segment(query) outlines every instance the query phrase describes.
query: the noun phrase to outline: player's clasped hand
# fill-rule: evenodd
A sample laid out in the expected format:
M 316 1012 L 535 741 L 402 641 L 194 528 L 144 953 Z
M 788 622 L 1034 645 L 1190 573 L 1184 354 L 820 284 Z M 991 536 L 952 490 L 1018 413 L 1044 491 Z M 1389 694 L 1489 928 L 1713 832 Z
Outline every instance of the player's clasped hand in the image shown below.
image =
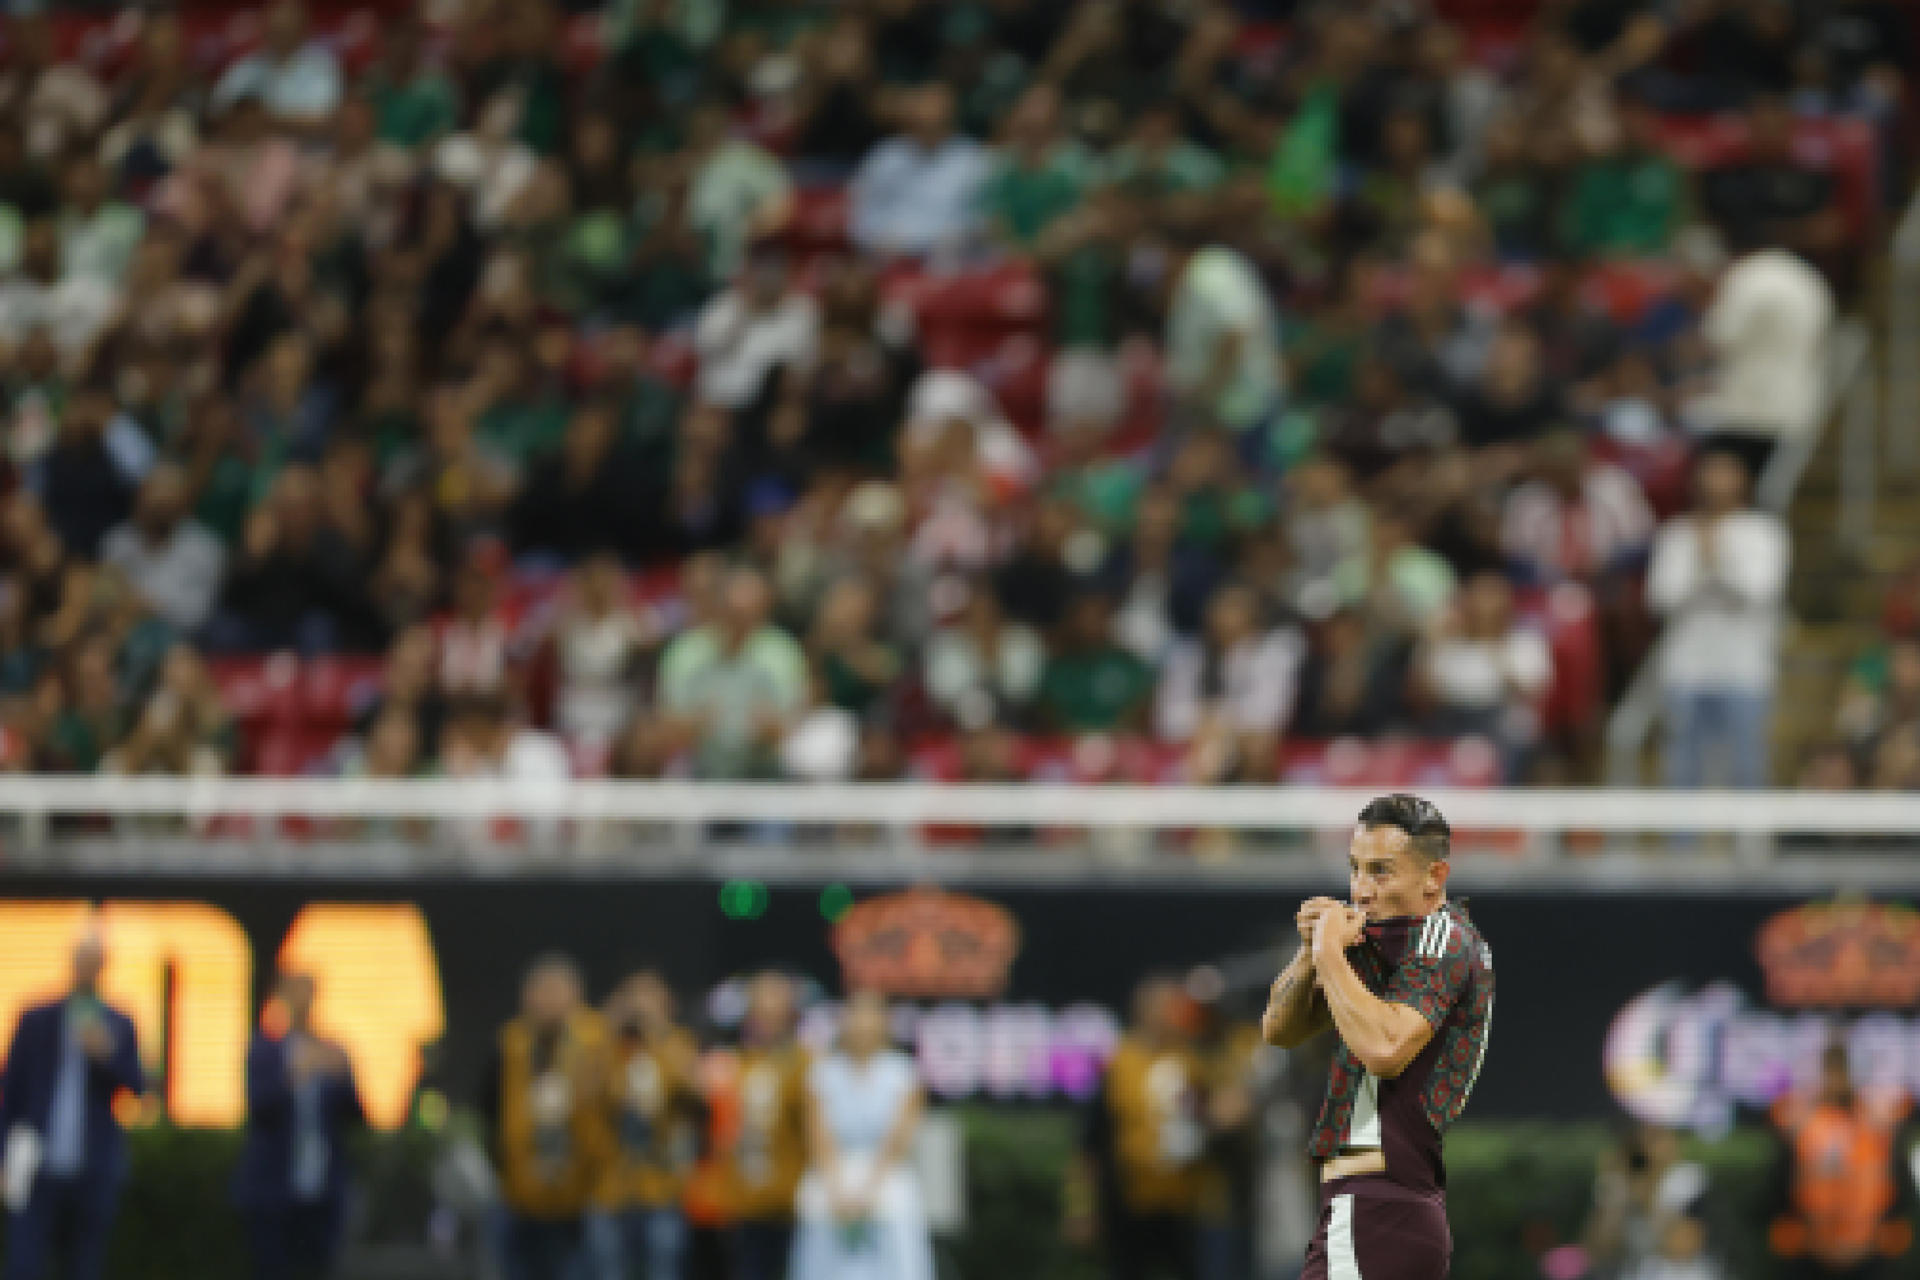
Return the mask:
M 1314 944 L 1314 925 L 1325 912 L 1342 909 L 1344 905 L 1331 897 L 1317 896 L 1302 903 L 1295 918 L 1303 943 L 1310 947 Z
M 1327 956 L 1338 955 L 1357 943 L 1363 935 L 1366 915 L 1358 909 L 1342 904 L 1334 904 L 1333 908 L 1323 912 L 1319 917 L 1314 932 L 1314 947 L 1318 954 Z

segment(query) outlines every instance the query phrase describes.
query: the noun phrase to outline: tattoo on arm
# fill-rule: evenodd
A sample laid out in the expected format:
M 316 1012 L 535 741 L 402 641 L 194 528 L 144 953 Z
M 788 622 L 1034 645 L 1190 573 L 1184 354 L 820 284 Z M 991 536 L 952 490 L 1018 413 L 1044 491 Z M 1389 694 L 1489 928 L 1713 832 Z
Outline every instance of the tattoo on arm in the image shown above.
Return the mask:
M 1307 974 L 1291 966 L 1278 976 L 1270 989 L 1268 1007 L 1262 1021 L 1263 1028 L 1269 1043 L 1290 1046 L 1312 1037 L 1325 1027 L 1327 1020 L 1319 991 Z

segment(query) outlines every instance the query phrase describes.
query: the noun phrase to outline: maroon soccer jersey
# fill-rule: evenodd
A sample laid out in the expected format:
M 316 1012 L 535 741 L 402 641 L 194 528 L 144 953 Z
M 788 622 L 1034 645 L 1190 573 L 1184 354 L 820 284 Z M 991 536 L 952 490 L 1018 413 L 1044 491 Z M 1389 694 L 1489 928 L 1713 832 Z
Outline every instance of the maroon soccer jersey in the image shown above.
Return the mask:
M 1421 1191 L 1439 1191 L 1445 1186 L 1440 1133 L 1461 1114 L 1484 1061 L 1493 1008 L 1494 980 L 1491 953 L 1458 904 L 1446 904 L 1427 916 L 1369 923 L 1364 939 L 1346 954 L 1366 987 L 1385 1000 L 1414 1007 L 1435 1029 L 1431 1040 L 1397 1077 L 1386 1080 L 1367 1071 L 1343 1041 L 1334 1055 L 1326 1098 L 1308 1147 L 1312 1157 L 1324 1160 L 1347 1150 L 1382 1149 L 1390 1180 Z

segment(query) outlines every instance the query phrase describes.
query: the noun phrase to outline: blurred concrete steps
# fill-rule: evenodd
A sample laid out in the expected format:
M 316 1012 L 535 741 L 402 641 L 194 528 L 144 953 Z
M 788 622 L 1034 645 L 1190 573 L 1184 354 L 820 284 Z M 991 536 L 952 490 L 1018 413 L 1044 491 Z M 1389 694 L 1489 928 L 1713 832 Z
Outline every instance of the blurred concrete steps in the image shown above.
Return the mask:
M 1920 475 L 1893 474 L 1878 457 L 1873 518 L 1863 546 L 1843 547 L 1836 533 L 1842 508 L 1841 479 L 1842 423 L 1830 423 L 1803 477 L 1788 517 L 1795 541 L 1789 588 L 1790 624 L 1784 633 L 1773 737 L 1776 782 L 1791 784 L 1808 749 L 1832 737 L 1835 713 L 1846 675 L 1857 658 L 1881 639 L 1878 624 L 1888 586 L 1920 556 Z M 1910 376 L 1920 351 L 1881 363 L 1896 376 Z

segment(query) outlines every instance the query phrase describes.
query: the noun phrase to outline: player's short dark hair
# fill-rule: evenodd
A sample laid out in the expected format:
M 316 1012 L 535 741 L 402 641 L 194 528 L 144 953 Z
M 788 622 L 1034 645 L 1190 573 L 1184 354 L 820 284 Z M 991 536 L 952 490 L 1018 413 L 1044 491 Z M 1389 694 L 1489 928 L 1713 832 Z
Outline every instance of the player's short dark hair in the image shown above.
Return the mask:
M 1359 814 L 1359 824 L 1369 829 L 1389 827 L 1405 832 L 1414 851 L 1429 859 L 1446 859 L 1450 853 L 1451 828 L 1434 804 L 1420 797 L 1407 793 L 1392 793 L 1372 799 Z

